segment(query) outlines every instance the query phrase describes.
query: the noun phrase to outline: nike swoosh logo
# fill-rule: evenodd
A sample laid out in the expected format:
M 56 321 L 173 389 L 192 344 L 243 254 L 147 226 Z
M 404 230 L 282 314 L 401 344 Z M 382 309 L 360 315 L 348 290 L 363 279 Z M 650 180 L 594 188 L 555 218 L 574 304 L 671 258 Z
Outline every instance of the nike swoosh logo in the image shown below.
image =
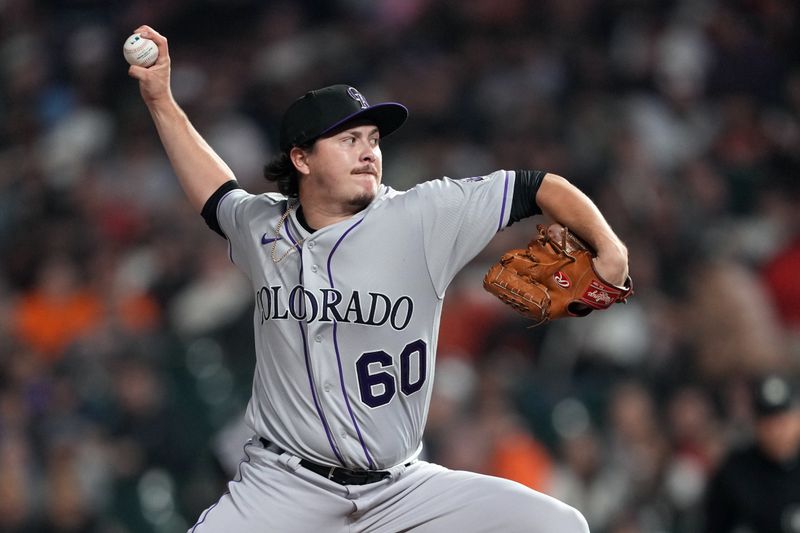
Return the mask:
M 282 239 L 280 236 L 272 238 L 268 238 L 266 233 L 262 235 L 261 242 L 262 246 L 273 242 Z

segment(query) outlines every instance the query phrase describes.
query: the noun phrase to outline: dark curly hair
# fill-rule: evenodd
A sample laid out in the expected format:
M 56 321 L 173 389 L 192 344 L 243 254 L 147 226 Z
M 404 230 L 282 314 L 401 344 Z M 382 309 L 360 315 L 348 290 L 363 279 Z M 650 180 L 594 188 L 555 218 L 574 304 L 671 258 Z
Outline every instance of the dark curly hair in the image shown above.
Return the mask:
M 299 175 L 287 152 L 282 152 L 271 161 L 264 166 L 264 175 L 267 180 L 272 182 L 276 182 L 280 193 L 290 197 L 296 198 L 299 193 Z M 307 151 L 313 150 L 313 143 L 301 146 L 297 147 Z

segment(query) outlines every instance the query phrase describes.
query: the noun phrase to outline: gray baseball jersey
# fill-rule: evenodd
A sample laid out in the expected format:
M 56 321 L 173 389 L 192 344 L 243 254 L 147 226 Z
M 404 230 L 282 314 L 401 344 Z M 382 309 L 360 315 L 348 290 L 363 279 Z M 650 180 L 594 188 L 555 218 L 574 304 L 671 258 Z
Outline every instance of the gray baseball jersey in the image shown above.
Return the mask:
M 452 278 L 508 223 L 515 173 L 501 170 L 486 176 L 455 180 L 446 178 L 423 183 L 403 193 L 381 184 L 377 198 L 364 210 L 349 219 L 310 233 L 299 223 L 293 203 L 280 194 L 252 195 L 238 188 L 226 194 L 218 204 L 217 219 L 229 242 L 231 259 L 251 279 L 256 301 L 254 321 L 257 358 L 251 399 L 246 414 L 247 422 L 258 435 L 301 457 L 321 464 L 364 469 L 384 469 L 407 461 L 419 453 L 432 389 L 439 320 L 445 291 Z M 279 223 L 288 208 L 289 216 Z
M 515 180 L 514 172 L 498 171 L 486 176 L 458 180 L 444 179 L 423 183 L 403 193 L 381 185 L 378 196 L 366 209 L 344 221 L 310 233 L 300 224 L 294 204 L 281 194 L 251 195 L 238 188 L 227 192 L 217 204 L 217 222 L 229 240 L 231 258 L 252 281 L 256 301 L 254 319 L 257 357 L 252 396 L 245 417 L 256 436 L 246 443 L 244 457 L 224 496 L 202 513 L 190 533 L 235 531 L 245 533 L 265 532 L 372 533 L 468 531 L 485 532 L 587 533 L 587 523 L 578 511 L 550 497 L 509 480 L 470 472 L 455 471 L 415 458 L 419 453 L 432 389 L 439 320 L 445 291 L 452 278 L 508 223 Z M 377 479 L 364 483 L 336 481 L 333 470 L 318 465 L 380 471 Z

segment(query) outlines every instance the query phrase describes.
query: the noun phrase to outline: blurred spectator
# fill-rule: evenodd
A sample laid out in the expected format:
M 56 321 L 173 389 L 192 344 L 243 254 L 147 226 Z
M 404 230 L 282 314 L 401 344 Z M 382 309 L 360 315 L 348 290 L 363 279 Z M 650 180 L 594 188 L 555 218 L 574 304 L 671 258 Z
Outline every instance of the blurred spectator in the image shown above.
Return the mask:
M 540 491 L 547 492 L 550 488 L 553 464 L 550 452 L 525 426 L 522 420 L 514 414 L 510 404 L 510 394 L 509 387 L 513 385 L 512 373 L 519 370 L 498 356 L 491 367 L 486 367 L 478 376 L 473 393 L 476 397 L 472 402 L 463 396 L 465 390 L 450 381 L 463 370 L 461 359 L 453 359 L 441 366 L 446 375 L 436 377 L 443 382 L 433 393 L 438 400 L 431 410 L 426 446 L 430 448 L 441 463 L 449 468 L 475 471 L 513 480 Z M 449 413 L 443 409 L 453 409 Z
M 55 361 L 71 343 L 100 325 L 102 318 L 102 305 L 99 297 L 81 283 L 76 265 L 66 257 L 53 257 L 44 264 L 40 271 L 35 287 L 21 298 L 13 312 L 12 320 L 20 339 L 38 351 L 44 359 Z
M 625 502 L 622 515 L 630 511 L 635 517 L 635 521 L 645 531 L 671 530 L 674 517 L 669 507 L 667 489 L 664 482 L 670 458 L 669 443 L 662 429 L 662 418 L 656 407 L 653 392 L 638 380 L 627 380 L 614 386 L 608 407 L 608 415 L 610 438 L 609 460 L 615 469 L 625 477 L 630 498 Z
M 229 268 L 230 261 L 225 253 L 217 247 L 208 246 L 209 250 L 201 254 L 200 265 L 195 279 L 172 298 L 169 311 L 171 322 L 176 332 L 188 338 L 197 337 L 218 332 L 228 325 L 230 320 L 242 317 L 243 313 L 251 304 L 251 288 L 244 278 Z
M 764 209 L 776 219 L 775 225 L 781 229 L 779 245 L 773 248 L 772 255 L 768 256 L 763 266 L 762 275 L 764 282 L 782 322 L 789 331 L 795 344 L 800 338 L 800 284 L 796 283 L 793 277 L 800 267 L 800 188 L 797 177 L 800 170 L 800 158 L 780 157 L 774 160 L 771 167 L 772 179 L 763 197 Z M 796 133 L 800 141 L 800 130 Z
M 597 533 L 609 532 L 614 519 L 623 511 L 625 503 L 632 497 L 629 493 L 630 485 L 623 472 L 605 461 L 606 451 L 600 436 L 595 429 L 587 427 L 564 435 L 560 447 L 561 460 L 556 468 L 550 492 L 557 498 L 583 511 L 592 532 Z
M 23 435 L 17 434 L 5 435 L 0 446 L 0 531 L 7 531 L 11 533 L 22 533 L 29 530 L 33 523 L 37 511 L 36 507 L 35 466 L 33 462 L 32 451 Z M 11 406 L 6 405 L 12 400 L 6 396 L 0 398 L 0 410 L 5 411 Z M 8 421 L 3 415 L 3 423 Z M 19 405 L 11 408 L 19 408 Z
M 780 251 L 766 266 L 764 273 L 765 281 L 784 324 L 795 332 L 800 331 L 800 284 L 796 283 L 795 275 L 800 269 L 800 238 L 793 241 L 788 247 Z
M 698 385 L 679 385 L 667 400 L 665 421 L 667 426 L 672 449 L 671 457 L 666 468 L 664 483 L 667 491 L 669 504 L 674 511 L 673 532 L 696 532 L 702 523 L 702 497 L 709 477 L 718 464 L 725 449 L 727 436 L 720 425 L 710 393 Z
M 763 286 L 753 271 L 737 263 L 714 258 L 708 261 L 699 262 L 688 283 L 690 298 L 687 302 L 684 327 L 695 350 L 697 370 L 702 378 L 711 382 L 730 379 L 743 375 L 756 375 L 769 369 L 784 365 L 787 361 L 786 336 L 781 334 L 775 311 Z
M 742 449 L 733 450 L 715 473 L 706 494 L 705 532 L 720 533 L 747 531 L 762 533 L 791 533 L 800 531 L 800 401 L 795 384 L 779 374 L 771 374 L 753 383 L 752 406 L 755 426 L 753 442 Z
M 542 492 L 550 492 L 553 466 L 553 460 L 549 451 L 524 425 L 521 419 L 513 413 L 504 393 L 499 392 L 485 392 L 480 396 L 478 412 L 469 418 L 477 423 L 480 433 L 489 440 L 490 447 L 485 456 L 485 473 L 513 480 Z

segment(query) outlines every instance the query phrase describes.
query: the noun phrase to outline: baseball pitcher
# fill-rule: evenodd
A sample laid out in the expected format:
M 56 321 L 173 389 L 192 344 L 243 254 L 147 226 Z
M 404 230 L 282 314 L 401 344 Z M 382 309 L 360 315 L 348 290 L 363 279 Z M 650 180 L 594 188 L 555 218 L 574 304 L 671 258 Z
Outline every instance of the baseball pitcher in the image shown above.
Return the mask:
M 382 184 L 382 140 L 403 124 L 409 112 L 398 103 L 371 104 L 354 86 L 336 85 L 308 92 L 287 108 L 280 130 L 280 155 L 266 167 L 266 178 L 276 182 L 281 193 L 252 195 L 241 188 L 229 168 L 204 141 L 171 96 L 168 40 L 147 25 L 136 29 L 160 48 L 157 62 L 149 68 L 130 66 L 174 170 L 190 201 L 212 229 L 228 240 L 230 259 L 252 282 L 256 356 L 252 393 L 245 418 L 254 435 L 245 445 L 245 456 L 226 493 L 200 515 L 191 532 L 517 532 L 564 533 L 589 531 L 578 510 L 512 481 L 464 471 L 454 471 L 418 459 L 433 385 L 439 321 L 446 288 L 453 278 L 501 229 L 524 218 L 542 212 L 580 237 L 593 249 L 591 275 L 601 281 L 591 290 L 609 292 L 616 302 L 629 292 L 627 251 L 591 201 L 563 178 L 543 172 L 499 170 L 488 175 L 459 180 L 442 178 L 400 192 Z M 516 285 L 515 278 L 535 279 L 509 263 L 486 282 L 518 309 L 524 307 L 531 289 Z M 565 228 L 542 240 L 556 244 L 561 237 L 567 254 Z M 558 267 L 562 281 L 569 269 Z

